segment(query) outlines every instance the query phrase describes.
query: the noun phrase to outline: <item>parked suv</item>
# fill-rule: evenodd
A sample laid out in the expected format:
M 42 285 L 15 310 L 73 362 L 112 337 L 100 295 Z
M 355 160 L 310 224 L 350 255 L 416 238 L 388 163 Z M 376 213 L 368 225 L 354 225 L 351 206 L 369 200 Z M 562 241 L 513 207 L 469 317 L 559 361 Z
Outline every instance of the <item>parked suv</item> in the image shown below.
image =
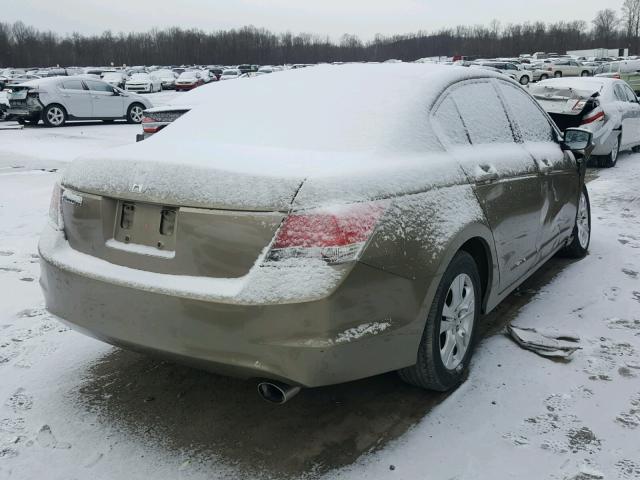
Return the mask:
M 122 347 L 157 354 L 222 373 L 262 379 L 257 389 L 266 400 L 283 403 L 301 388 L 339 383 L 397 370 L 403 379 L 420 387 L 442 391 L 454 388 L 465 379 L 482 317 L 560 250 L 573 257 L 585 257 L 590 242 L 590 209 L 583 175 L 592 133 L 578 129 L 559 130 L 534 99 L 514 81 L 491 71 L 439 65 L 382 64 L 366 65 L 325 66 L 285 72 L 241 85 L 227 84 L 211 88 L 212 102 L 225 118 L 211 129 L 211 108 L 195 108 L 153 140 L 106 151 L 72 162 L 53 192 L 49 221 L 39 243 L 42 271 L 40 279 L 48 311 L 81 332 Z M 274 112 L 278 115 L 254 115 L 245 112 Z
M 554 77 L 582 77 L 591 76 L 593 73 L 594 67 L 585 65 L 575 60 L 556 60 L 550 63 L 545 63 L 542 68 L 533 75 L 540 80 L 543 80 Z
M 81 120 L 98 119 L 108 121 L 125 118 L 129 123 L 141 123 L 143 110 L 152 106 L 150 102 L 141 96 L 118 89 L 100 80 L 87 78 L 83 76 L 73 76 L 69 77 L 57 77 L 30 81 L 13 86 L 9 95 L 9 107 L 7 114 L 17 117 L 20 123 L 36 124 L 41 120 L 49 127 L 60 127 L 68 120 Z

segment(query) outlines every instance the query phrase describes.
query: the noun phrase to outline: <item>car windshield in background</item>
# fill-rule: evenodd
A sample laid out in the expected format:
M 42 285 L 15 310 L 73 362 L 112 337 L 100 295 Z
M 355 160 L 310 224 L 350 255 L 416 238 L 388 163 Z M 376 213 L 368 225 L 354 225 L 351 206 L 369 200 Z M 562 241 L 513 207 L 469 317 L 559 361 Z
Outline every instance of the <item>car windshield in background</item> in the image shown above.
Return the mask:
M 148 81 L 150 78 L 149 74 L 143 73 L 136 73 L 131 76 L 131 80 L 134 81 Z
M 190 80 L 198 78 L 195 72 L 182 72 L 184 73 L 180 74 L 179 79 L 184 80 Z

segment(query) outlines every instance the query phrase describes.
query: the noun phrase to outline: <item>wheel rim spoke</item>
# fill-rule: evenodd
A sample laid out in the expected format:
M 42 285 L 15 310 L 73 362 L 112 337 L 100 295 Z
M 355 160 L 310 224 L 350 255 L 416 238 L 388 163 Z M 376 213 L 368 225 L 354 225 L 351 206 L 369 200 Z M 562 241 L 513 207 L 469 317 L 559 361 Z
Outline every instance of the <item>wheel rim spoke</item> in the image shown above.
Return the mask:
M 440 321 L 440 354 L 442 362 L 447 369 L 452 370 L 456 369 L 465 357 L 469 344 L 470 337 L 475 319 L 475 294 L 473 282 L 467 274 L 462 273 L 454 278 L 449 287 L 442 310 Z

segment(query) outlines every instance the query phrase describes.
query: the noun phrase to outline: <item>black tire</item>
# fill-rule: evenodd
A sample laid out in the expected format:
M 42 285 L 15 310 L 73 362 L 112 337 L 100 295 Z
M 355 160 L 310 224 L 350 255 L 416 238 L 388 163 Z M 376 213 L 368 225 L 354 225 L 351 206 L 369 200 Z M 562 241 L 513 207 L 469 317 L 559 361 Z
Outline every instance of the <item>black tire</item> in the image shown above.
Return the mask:
M 66 122 L 67 118 L 67 114 L 65 108 L 58 104 L 52 104 L 47 106 L 44 110 L 42 114 L 42 118 L 44 123 L 47 127 L 59 127 L 63 126 Z
M 608 155 L 599 156 L 597 157 L 598 165 L 605 168 L 610 168 L 614 167 L 617 163 L 618 158 L 620 149 L 620 143 L 622 134 L 620 132 L 616 139 L 616 144 L 612 150 Z
M 590 72 L 588 71 L 582 71 L 581 73 L 581 77 L 583 77 L 590 76 Z
M 556 78 L 560 78 L 562 77 L 562 73 L 561 71 L 557 71 L 554 73 L 554 77 Z
M 138 103 L 134 103 L 129 106 L 127 111 L 127 115 L 126 117 L 127 123 L 133 124 L 137 124 L 141 123 L 142 119 L 142 113 L 145 108 L 142 104 Z M 138 114 L 139 111 L 139 116 Z
M 429 312 L 417 355 L 417 361 L 415 365 L 399 370 L 399 376 L 406 382 L 425 389 L 440 391 L 446 391 L 455 388 L 464 380 L 471 356 L 475 345 L 478 321 L 481 305 L 481 284 L 477 266 L 472 256 L 461 250 L 455 255 L 444 274 L 441 280 Z M 455 367 L 451 369 L 446 367 L 442 357 L 441 349 L 446 347 L 448 335 L 447 331 L 442 332 L 441 327 L 444 316 L 443 311 L 445 304 L 454 301 L 451 289 L 454 281 L 462 275 L 466 275 L 473 287 L 474 298 L 473 322 L 468 333 L 461 338 L 467 338 L 467 345 L 463 355 Z M 469 297 L 468 290 L 465 296 L 461 295 L 462 300 Z M 463 321 L 461 317 L 454 315 L 458 322 Z M 458 343 L 450 353 L 455 354 Z
M 561 250 L 561 254 L 566 257 L 580 259 L 587 255 L 590 243 L 591 227 L 591 219 L 590 202 L 587 188 L 584 185 L 578 203 L 578 210 L 574 227 L 572 234 L 572 239 L 570 243 Z M 586 238 L 584 235 L 584 226 L 588 227 Z M 582 209 L 583 204 L 587 211 Z
M 541 80 L 545 80 L 549 78 L 548 74 L 541 74 L 540 79 Z
M 529 77 L 526 75 L 524 75 L 520 78 L 519 83 L 524 86 L 528 85 L 529 81 Z

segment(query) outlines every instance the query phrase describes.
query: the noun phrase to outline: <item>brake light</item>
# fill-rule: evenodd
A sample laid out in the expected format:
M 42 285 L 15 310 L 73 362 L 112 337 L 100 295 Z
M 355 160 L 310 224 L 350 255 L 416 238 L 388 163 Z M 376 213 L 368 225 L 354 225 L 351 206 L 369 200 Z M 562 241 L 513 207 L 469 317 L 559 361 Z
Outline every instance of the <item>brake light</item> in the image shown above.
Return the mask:
M 619 79 L 621 79 L 621 77 L 619 73 L 615 73 L 612 78 Z
M 605 115 L 604 111 L 600 110 L 589 113 L 589 116 L 583 118 L 581 124 L 582 125 L 590 124 L 599 121 L 604 121 L 605 119 Z
M 365 244 L 372 234 L 379 220 L 386 209 L 386 203 L 378 202 L 374 203 L 356 204 L 332 209 L 323 209 L 291 214 L 285 219 L 278 231 L 267 257 L 267 261 L 276 261 L 294 258 L 318 259 L 330 264 L 343 263 L 356 260 Z
M 143 132 L 148 133 L 156 133 L 160 128 L 159 124 L 158 126 L 157 124 L 157 120 L 151 117 L 145 116 L 142 120 L 143 128 Z

